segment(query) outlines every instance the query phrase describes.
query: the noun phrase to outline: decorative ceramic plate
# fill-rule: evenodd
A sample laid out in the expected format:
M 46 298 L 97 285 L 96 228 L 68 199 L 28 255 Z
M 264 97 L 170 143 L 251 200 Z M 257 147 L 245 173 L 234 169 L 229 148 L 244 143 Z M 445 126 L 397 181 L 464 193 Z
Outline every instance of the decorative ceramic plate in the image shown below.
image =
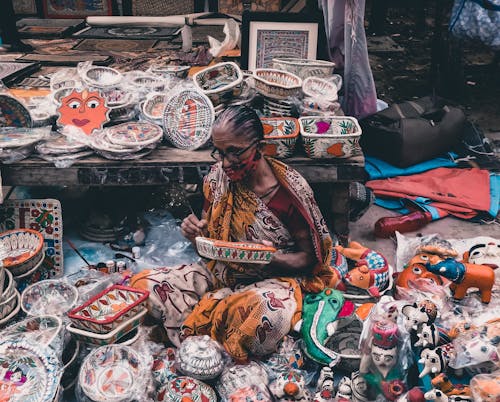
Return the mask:
M 106 129 L 104 133 L 93 135 L 90 142 L 90 146 L 94 149 L 98 151 L 106 151 L 110 153 L 119 154 L 123 154 L 139 152 L 142 148 L 137 146 L 133 146 L 117 145 L 110 142 L 106 134 Z
M 2 128 L 0 131 L 0 148 L 15 148 L 34 144 L 44 138 L 50 131 L 44 128 L 26 129 L 6 128 Z
M 86 357 L 81 367 L 79 375 L 79 384 L 84 394 L 93 401 L 98 402 L 130 401 L 135 399 L 134 397 L 143 385 L 145 371 L 143 363 L 138 352 L 128 346 L 114 345 L 109 345 L 97 348 Z
M 142 122 L 132 122 L 128 123 L 124 123 L 111 127 L 106 130 L 106 137 L 112 144 L 131 147 L 138 146 L 146 146 L 157 142 L 161 140 L 163 135 L 163 131 L 161 127 L 152 123 Z
M 0 127 L 8 126 L 9 127 L 32 127 L 32 119 L 29 110 L 19 101 L 15 98 L 10 96 L 4 95 L 0 95 Z
M 42 345 L 49 346 L 52 342 L 56 341 L 56 338 L 61 335 L 62 328 L 62 320 L 56 316 L 47 316 L 43 316 L 29 317 L 5 329 L 3 333 L 5 336 L 21 338 L 27 338 L 29 342 Z M 62 337 L 59 340 L 62 347 Z
M 0 256 L 4 267 L 10 269 L 13 275 L 19 275 L 29 270 L 35 264 L 40 260 L 36 258 L 42 251 L 44 240 L 42 234 L 36 230 L 28 229 L 16 229 L 6 232 L 0 233 Z
M 0 366 L 3 373 L 2 379 L 0 379 L 0 393 L 2 400 L 10 402 L 52 402 L 57 392 L 61 373 L 59 360 L 53 351 L 38 344 L 33 344 L 22 340 L 18 341 L 14 340 L 7 340 L 0 343 Z
M 246 242 L 235 242 L 221 241 L 204 237 L 196 237 L 196 245 L 199 254 L 207 258 L 217 260 L 242 263 L 247 263 L 266 264 L 270 263 L 273 256 L 276 251 L 275 248 L 256 243 Z
M 36 147 L 38 153 L 43 154 L 48 154 L 57 155 L 67 153 L 79 152 L 83 150 L 87 147 L 86 145 L 76 141 L 74 141 L 64 135 L 52 136 L 49 140 L 48 140 L 40 144 Z
M 213 104 L 207 96 L 197 91 L 188 89 L 180 92 L 168 99 L 166 103 L 163 118 L 163 125 L 167 139 L 176 147 L 181 149 L 194 150 L 204 146 L 210 139 L 212 125 L 214 121 L 215 115 Z
M 25 289 L 21 297 L 21 307 L 27 314 L 36 315 L 62 315 L 71 309 L 76 303 L 78 296 L 78 292 L 77 288 L 62 280 L 45 280 L 31 285 Z
M 147 308 L 142 308 L 137 314 L 122 322 L 114 329 L 108 333 L 102 334 L 89 331 L 74 327 L 72 324 L 67 325 L 66 329 L 71 333 L 73 337 L 79 341 L 90 344 L 102 346 L 117 343 L 133 331 L 142 323 L 147 312 Z
M 164 386 L 158 390 L 155 400 L 157 402 L 182 402 L 186 401 L 199 402 L 216 402 L 217 398 L 214 390 L 209 386 L 201 381 L 188 377 L 181 376 L 171 380 Z
M 89 156 L 93 154 L 93 150 L 83 151 L 74 153 L 70 153 L 55 155 L 48 155 L 40 154 L 39 157 L 47 161 L 54 163 L 58 167 L 67 167 L 67 164 L 72 164 L 73 161 Z
M 69 312 L 68 315 L 75 327 L 91 331 L 97 333 L 108 333 L 114 329 L 121 323 L 134 316 L 140 312 L 143 308 L 149 295 L 148 291 L 136 289 L 131 287 L 117 285 L 113 285 L 102 292 L 82 305 Z

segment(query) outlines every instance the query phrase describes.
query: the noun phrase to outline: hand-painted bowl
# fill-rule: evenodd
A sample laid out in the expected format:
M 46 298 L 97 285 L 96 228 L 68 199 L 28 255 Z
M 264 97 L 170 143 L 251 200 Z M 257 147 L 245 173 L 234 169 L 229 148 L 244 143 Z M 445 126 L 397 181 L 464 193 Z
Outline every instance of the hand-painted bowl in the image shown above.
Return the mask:
M 23 292 L 21 298 L 21 306 L 24 312 L 30 315 L 62 315 L 73 308 L 78 298 L 78 291 L 76 287 L 62 280 L 50 279 L 38 282 L 27 287 Z
M 0 234 L 0 258 L 2 258 L 4 267 L 10 270 L 13 275 L 20 275 L 28 271 L 38 263 L 43 253 L 44 238 L 40 232 L 30 229 L 14 229 Z
M 270 263 L 273 256 L 276 251 L 275 247 L 266 246 L 262 244 L 247 242 L 230 242 L 217 240 L 204 237 L 196 237 L 196 246 L 199 254 L 204 257 L 216 260 L 243 263 L 247 263 L 266 264 Z

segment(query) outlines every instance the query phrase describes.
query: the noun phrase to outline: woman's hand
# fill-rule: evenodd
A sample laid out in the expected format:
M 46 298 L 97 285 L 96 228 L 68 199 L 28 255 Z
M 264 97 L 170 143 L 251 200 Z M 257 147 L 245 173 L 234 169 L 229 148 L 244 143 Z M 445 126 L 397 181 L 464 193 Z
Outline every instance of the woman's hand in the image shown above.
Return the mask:
M 208 232 L 207 230 L 208 226 L 208 222 L 204 219 L 199 220 L 194 214 L 190 214 L 190 215 L 186 217 L 183 221 L 181 225 L 181 231 L 182 235 L 192 242 L 195 242 L 195 237 L 200 236 L 205 236 Z

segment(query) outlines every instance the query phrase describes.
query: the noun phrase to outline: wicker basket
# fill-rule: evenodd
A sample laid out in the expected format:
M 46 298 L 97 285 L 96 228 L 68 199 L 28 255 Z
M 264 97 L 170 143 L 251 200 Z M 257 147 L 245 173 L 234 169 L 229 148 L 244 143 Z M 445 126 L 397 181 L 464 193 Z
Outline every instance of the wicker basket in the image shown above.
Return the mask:
M 337 86 L 333 83 L 324 79 L 317 77 L 307 77 L 303 82 L 303 87 L 302 87 L 304 94 L 310 97 L 320 99 L 326 101 L 333 102 L 338 100 L 338 90 Z
M 298 76 L 302 79 L 312 76 L 324 77 L 332 75 L 336 63 L 320 60 L 316 60 L 292 58 L 277 58 L 272 60 L 272 65 L 274 69 L 277 69 L 290 72 Z
M 151 16 L 174 15 L 179 15 L 194 13 L 194 1 L 192 0 L 185 1 L 171 0 L 132 0 L 132 14 L 135 16 Z
M 273 69 L 255 69 L 254 74 L 255 84 L 256 90 L 264 96 L 275 99 L 284 99 L 299 95 L 302 84 L 301 78 L 291 73 Z

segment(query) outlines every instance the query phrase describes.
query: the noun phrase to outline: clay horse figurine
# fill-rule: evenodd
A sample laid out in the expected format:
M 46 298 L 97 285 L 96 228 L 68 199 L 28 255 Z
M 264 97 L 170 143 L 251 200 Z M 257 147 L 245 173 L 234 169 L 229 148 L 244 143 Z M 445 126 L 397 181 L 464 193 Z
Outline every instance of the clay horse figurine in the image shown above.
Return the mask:
M 484 303 L 489 303 L 491 299 L 492 289 L 495 279 L 495 275 L 493 270 L 490 266 L 473 264 L 460 262 L 452 258 L 445 258 L 432 263 L 428 262 L 426 265 L 426 269 L 431 272 L 441 275 L 453 282 L 451 288 L 454 293 L 454 298 L 461 301 L 465 296 L 468 289 L 473 287 L 479 289 L 481 294 L 481 301 Z

